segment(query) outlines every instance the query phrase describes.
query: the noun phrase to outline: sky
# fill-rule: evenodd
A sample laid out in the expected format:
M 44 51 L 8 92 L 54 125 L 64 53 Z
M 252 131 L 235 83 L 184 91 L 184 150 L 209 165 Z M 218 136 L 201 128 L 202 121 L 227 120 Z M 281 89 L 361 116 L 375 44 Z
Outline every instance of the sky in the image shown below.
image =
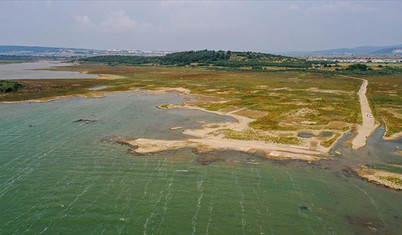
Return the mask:
M 65 47 L 103 49 L 109 48 L 126 49 L 179 51 L 204 49 L 270 52 L 303 51 L 374 45 L 393 45 L 402 44 L 402 1 L 257 1 L 205 1 L 201 0 L 181 1 L 92 1 L 49 1 L 10 1 L 0 0 L 0 45 L 20 45 Z

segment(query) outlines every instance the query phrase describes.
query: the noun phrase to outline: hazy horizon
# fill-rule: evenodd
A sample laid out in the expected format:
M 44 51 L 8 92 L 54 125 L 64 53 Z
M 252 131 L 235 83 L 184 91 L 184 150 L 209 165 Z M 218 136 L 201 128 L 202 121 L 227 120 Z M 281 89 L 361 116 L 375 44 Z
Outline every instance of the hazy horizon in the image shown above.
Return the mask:
M 69 1 L 41 1 L 23 2 L 2 1 L 0 11 L 0 29 L 2 33 L 0 45 L 41 46 L 98 49 L 126 49 L 175 51 L 204 49 L 273 52 L 298 51 L 309 51 L 366 46 L 385 46 L 402 44 L 402 31 L 398 29 L 402 23 L 401 2 L 391 1 L 249 1 L 146 1 L 89 1 L 85 2 Z

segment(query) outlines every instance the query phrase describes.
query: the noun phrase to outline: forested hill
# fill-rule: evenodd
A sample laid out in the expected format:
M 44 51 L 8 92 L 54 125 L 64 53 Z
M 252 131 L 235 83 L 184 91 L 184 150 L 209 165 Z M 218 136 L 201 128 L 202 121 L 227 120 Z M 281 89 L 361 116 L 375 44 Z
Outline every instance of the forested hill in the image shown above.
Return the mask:
M 303 68 L 310 67 L 311 63 L 303 59 L 270 54 L 265 53 L 247 52 L 215 51 L 211 50 L 203 50 L 199 51 L 191 51 L 177 52 L 162 56 L 99 56 L 79 59 L 82 62 L 103 63 L 107 63 L 111 65 L 117 65 L 121 64 L 130 65 L 143 65 L 145 64 L 187 66 L 185 65 L 199 66 L 204 66 L 227 67 L 233 68 L 246 67 L 260 68 L 265 66 L 286 67 Z

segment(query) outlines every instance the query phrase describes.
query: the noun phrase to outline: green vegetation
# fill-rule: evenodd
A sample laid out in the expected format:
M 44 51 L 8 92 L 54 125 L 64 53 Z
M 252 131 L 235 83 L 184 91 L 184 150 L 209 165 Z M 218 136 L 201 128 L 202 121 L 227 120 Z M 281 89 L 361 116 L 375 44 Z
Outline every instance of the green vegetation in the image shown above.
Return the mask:
M 283 137 L 271 136 L 259 133 L 256 132 L 251 130 L 241 131 L 236 131 L 228 129 L 222 129 L 210 134 L 220 135 L 218 134 L 223 134 L 225 138 L 229 139 L 246 140 L 252 140 L 270 142 L 284 144 L 298 144 L 299 142 L 298 138 L 294 137 Z
M 18 89 L 22 87 L 22 84 L 19 83 L 15 81 L 5 80 L 0 80 L 0 93 L 13 92 L 17 91 Z
M 402 68 L 398 66 L 383 66 L 374 68 L 365 64 L 351 64 L 343 65 L 330 61 L 309 61 L 302 59 L 265 53 L 249 52 L 238 52 L 224 51 L 203 50 L 199 51 L 188 51 L 171 53 L 164 56 L 99 56 L 79 59 L 80 63 L 102 63 L 114 66 L 120 65 L 137 66 L 181 66 L 201 67 L 214 70 L 235 71 L 276 72 L 288 71 L 311 72 L 316 72 L 330 74 L 353 75 L 375 75 L 402 73 Z
M 36 60 L 38 59 L 30 56 L 23 56 L 5 55 L 0 55 L 0 64 L 18 63 L 27 62 L 32 62 Z
M 47 99 L 62 96 L 83 95 L 87 94 L 91 92 L 88 88 L 110 84 L 115 82 L 111 80 L 82 79 L 48 79 L 36 80 L 30 79 L 28 80 L 18 80 L 18 83 L 23 85 L 19 87 L 17 92 L 9 92 L 0 94 L 0 101 L 18 101 L 38 99 Z
M 245 67 L 251 67 L 245 70 L 263 70 L 264 66 L 286 67 L 297 68 L 306 68 L 311 67 L 311 63 L 306 60 L 283 56 L 264 53 L 248 52 L 215 51 L 211 50 L 203 50 L 201 51 L 189 51 L 172 53 L 165 56 L 100 56 L 80 59 L 80 62 L 102 63 L 106 63 L 110 65 L 164 65 L 187 66 L 189 65 L 194 66 L 205 66 L 219 68 L 241 69 Z
M 367 71 L 368 67 L 366 64 L 363 64 L 359 63 L 357 64 L 353 64 L 349 65 L 347 69 L 350 70 L 366 71 Z
M 402 117 L 401 113 L 402 109 L 402 76 L 396 75 L 384 75 L 382 76 L 367 76 L 364 78 L 368 80 L 368 86 L 367 95 L 375 117 L 379 120 L 385 121 L 384 122 L 387 130 L 386 134 L 387 138 L 397 133 L 402 132 Z
M 168 104 L 163 104 L 158 106 L 160 107 L 158 108 L 167 109 L 168 109 L 170 105 Z
M 379 113 L 381 117 L 385 122 L 386 126 L 386 132 L 385 136 L 389 137 L 394 134 L 402 132 L 402 119 L 398 118 L 391 113 L 387 111 L 383 110 L 382 109 Z
M 387 126 L 387 136 L 401 131 L 400 113 L 402 112 L 401 77 L 397 74 L 374 74 L 380 71 L 388 70 L 388 66 L 373 70 L 347 69 L 343 63 L 338 71 L 329 63 L 326 68 L 308 68 L 310 62 L 293 58 L 260 53 L 220 51 L 205 51 L 173 53 L 163 57 L 102 56 L 82 59 L 80 66 L 56 67 L 52 70 L 84 71 L 93 74 L 112 74 L 113 77 L 101 79 L 89 79 L 33 81 L 20 81 L 25 87 L 14 94 L 0 95 L 0 100 L 21 100 L 80 94 L 90 96 L 108 92 L 134 90 L 154 90 L 164 87 L 171 88 L 184 87 L 192 93 L 214 98 L 193 102 L 198 106 L 209 110 L 236 109 L 245 108 L 251 111 L 258 111 L 262 113 L 250 126 L 256 129 L 267 131 L 294 131 L 302 129 L 313 130 L 324 129 L 344 131 L 350 130 L 352 124 L 361 123 L 360 105 L 356 93 L 361 85 L 360 77 L 369 80 L 368 95 L 375 117 L 384 120 Z M 251 66 L 259 63 L 275 64 L 275 67 L 263 66 L 259 69 Z M 108 86 L 101 91 L 89 91 L 88 88 L 96 86 Z M 322 146 L 330 146 L 340 136 L 324 142 Z M 297 63 L 308 67 L 296 71 Z M 295 67 L 282 67 L 291 62 Z M 354 77 L 342 76 L 353 73 Z M 389 68 L 396 71 L 401 68 Z
M 11 96 L 2 97 L 2 100 L 18 100 L 28 97 L 43 97 L 78 94 L 90 95 L 108 92 L 134 90 L 155 90 L 162 87 L 172 88 L 183 87 L 189 89 L 193 95 L 203 95 L 199 101 L 194 101 L 193 104 L 209 110 L 219 110 L 231 107 L 235 109 L 245 108 L 251 111 L 265 112 L 267 115 L 250 124 L 254 128 L 267 131 L 276 130 L 291 130 L 306 129 L 315 130 L 324 128 L 328 129 L 346 131 L 350 128 L 350 124 L 361 122 L 360 107 L 356 93 L 361 85 L 361 81 L 357 79 L 319 73 L 283 72 L 263 72 L 213 71 L 201 68 L 147 66 L 109 66 L 101 64 L 82 64 L 78 66 L 53 68 L 56 70 L 85 71 L 92 74 L 110 74 L 117 75 L 112 79 L 88 79 L 84 80 L 40 81 L 23 81 L 26 87 L 33 87 L 19 92 Z M 100 91 L 90 91 L 85 88 L 103 85 L 108 87 Z M 41 92 L 26 93 L 29 91 L 37 89 L 40 83 Z M 306 125 L 302 122 L 312 122 L 317 124 Z
M 391 176 L 376 176 L 380 179 L 388 181 L 398 185 L 402 185 L 402 180 L 400 178 Z
M 328 140 L 320 142 L 322 143 L 320 144 L 324 147 L 330 147 L 340 136 L 340 134 L 336 134 L 335 136 Z
M 121 65 L 134 65 L 155 64 L 159 64 L 160 62 L 160 57 L 150 56 L 98 56 L 94 56 L 96 57 L 92 57 L 79 59 L 80 62 L 100 63 L 104 63 L 112 66 Z

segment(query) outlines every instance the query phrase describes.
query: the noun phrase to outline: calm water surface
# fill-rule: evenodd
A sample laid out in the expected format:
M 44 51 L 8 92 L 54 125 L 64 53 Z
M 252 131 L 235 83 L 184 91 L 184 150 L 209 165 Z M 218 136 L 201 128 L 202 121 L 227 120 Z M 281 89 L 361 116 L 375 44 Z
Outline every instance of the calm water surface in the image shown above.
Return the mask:
M 129 153 L 129 147 L 100 141 L 105 137 L 120 136 L 172 139 L 186 138 L 179 130 L 168 130 L 174 126 L 198 127 L 197 121 L 218 122 L 232 119 L 194 110 L 161 110 L 154 107 L 161 103 L 180 103 L 183 97 L 176 94 L 154 95 L 144 95 L 140 93 L 120 93 L 97 99 L 67 99 L 44 103 L 0 104 L 0 234 L 40 234 L 97 234 L 101 233 L 158 234 L 387 234 L 398 234 L 402 229 L 402 193 L 375 185 L 359 179 L 341 170 L 346 166 L 369 160 L 375 163 L 384 151 L 393 158 L 389 162 L 398 161 L 395 149 L 401 141 L 386 143 L 386 148 L 380 144 L 380 133 L 370 138 L 369 146 L 357 152 L 342 147 L 342 156 L 311 165 L 299 161 L 280 162 L 263 159 L 258 156 L 230 151 L 201 154 L 189 149 L 184 149 L 140 156 Z M 201 165 L 197 159 L 210 155 L 219 156 L 219 160 L 208 165 Z M 96 120 L 96 122 L 73 122 L 80 119 Z
M 63 63 L 52 61 L 40 61 L 38 62 L 21 63 L 11 64 L 6 64 L 0 65 L 0 79 L 60 79 L 83 78 L 97 78 L 97 75 L 89 74 L 82 74 L 78 72 L 64 71 L 57 71 L 41 70 L 53 67 L 66 66 L 72 65 L 68 63 Z

